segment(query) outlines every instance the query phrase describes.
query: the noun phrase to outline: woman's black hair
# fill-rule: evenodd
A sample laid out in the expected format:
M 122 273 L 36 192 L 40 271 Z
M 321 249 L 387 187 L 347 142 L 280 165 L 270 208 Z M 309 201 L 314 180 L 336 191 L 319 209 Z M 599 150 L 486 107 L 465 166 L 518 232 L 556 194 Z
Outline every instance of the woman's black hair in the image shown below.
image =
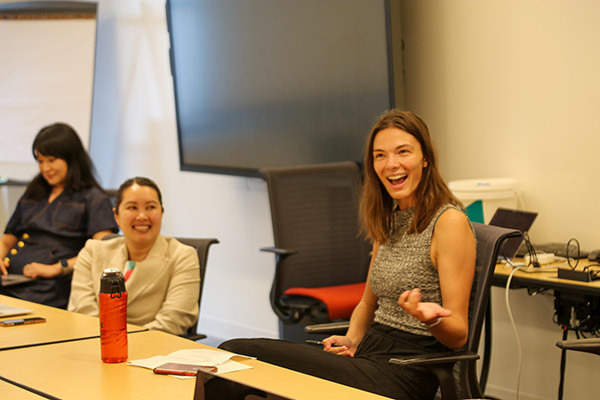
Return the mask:
M 78 135 L 72 127 L 64 123 L 55 123 L 41 129 L 34 140 L 32 147 L 32 153 L 36 160 L 38 153 L 45 156 L 50 156 L 62 159 L 67 163 L 68 168 L 64 186 L 64 193 L 71 194 L 92 187 L 96 187 L 102 190 L 94 175 L 95 169 L 91 160 L 88 154 L 84 148 Z M 40 200 L 47 197 L 50 193 L 52 188 L 44 178 L 40 172 L 28 185 L 25 193 L 25 197 Z
M 140 186 L 145 186 L 150 187 L 156 191 L 161 209 L 164 211 L 162 200 L 162 196 L 157 184 L 152 180 L 148 178 L 142 177 L 135 177 L 129 179 L 122 183 L 117 191 L 115 198 L 115 214 L 118 214 L 119 205 L 120 205 L 123 199 L 123 194 L 126 189 L 136 184 Z

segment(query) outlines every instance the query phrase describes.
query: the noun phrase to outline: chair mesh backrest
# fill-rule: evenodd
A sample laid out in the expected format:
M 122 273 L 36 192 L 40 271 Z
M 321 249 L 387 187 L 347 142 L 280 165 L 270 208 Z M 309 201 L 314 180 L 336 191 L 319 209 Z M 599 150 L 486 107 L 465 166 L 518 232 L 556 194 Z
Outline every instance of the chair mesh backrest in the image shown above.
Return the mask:
M 289 167 L 267 168 L 260 170 L 267 182 L 272 218 L 275 247 L 296 250 L 297 253 L 280 261 L 278 268 L 275 288 L 277 295 L 292 287 L 319 287 L 364 282 L 367 274 L 369 261 L 369 245 L 359 234 L 358 203 L 361 180 L 360 168 L 355 162 L 341 162 L 337 163 Z
M 180 243 L 193 247 L 197 252 L 199 260 L 200 272 L 200 283 L 198 304 L 201 305 L 202 293 L 205 280 L 205 274 L 209 248 L 212 244 L 219 243 L 218 239 L 212 238 L 176 238 Z M 196 323 L 187 330 L 191 333 L 196 333 L 197 327 L 197 320 Z
M 183 244 L 188 245 L 194 248 L 197 252 L 199 258 L 200 274 L 200 298 L 201 296 L 203 287 L 205 279 L 206 267 L 209 249 L 212 244 L 219 243 L 218 239 L 212 238 L 179 238 L 178 236 L 177 240 Z
M 473 284 L 473 289 L 470 301 L 469 320 L 469 335 L 464 350 L 478 352 L 482 328 L 489 299 L 491 283 L 498 255 L 498 251 L 504 239 L 521 235 L 518 230 L 508 229 L 500 227 L 476 223 L 472 223 L 474 228 L 477 241 L 477 252 L 475 278 Z M 475 362 L 464 362 L 460 367 L 460 386 L 464 396 L 480 396 L 483 394 L 473 393 L 473 388 L 478 388 L 477 375 L 475 368 Z

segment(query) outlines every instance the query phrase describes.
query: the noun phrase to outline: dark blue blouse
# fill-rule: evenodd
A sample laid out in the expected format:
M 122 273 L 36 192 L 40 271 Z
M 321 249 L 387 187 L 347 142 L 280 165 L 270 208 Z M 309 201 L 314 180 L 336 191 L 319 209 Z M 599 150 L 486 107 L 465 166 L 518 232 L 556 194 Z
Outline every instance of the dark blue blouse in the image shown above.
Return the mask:
M 90 237 L 101 230 L 119 231 L 112 212 L 112 205 L 108 196 L 97 188 L 93 187 L 76 193 L 68 195 L 63 192 L 50 203 L 46 199 L 39 201 L 22 197 L 18 203 L 16 209 L 8 223 L 5 232 L 12 234 L 19 239 L 19 243 L 8 254 L 10 261 L 9 273 L 22 274 L 26 263 L 35 262 L 46 264 L 55 264 L 60 260 L 75 257 Z M 71 275 L 45 279 L 38 279 L 29 283 L 0 289 L 0 293 L 56 307 L 66 308 L 70 291 Z

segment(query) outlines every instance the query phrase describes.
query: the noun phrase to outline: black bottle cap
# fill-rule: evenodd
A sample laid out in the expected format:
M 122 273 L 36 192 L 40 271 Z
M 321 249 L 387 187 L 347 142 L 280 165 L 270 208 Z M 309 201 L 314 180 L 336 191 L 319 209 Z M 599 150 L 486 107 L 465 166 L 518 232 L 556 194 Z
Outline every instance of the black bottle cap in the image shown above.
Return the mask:
M 103 271 L 101 279 L 100 288 L 100 293 L 122 293 L 126 292 L 125 285 L 125 281 L 123 276 L 120 270 L 116 268 L 108 268 Z

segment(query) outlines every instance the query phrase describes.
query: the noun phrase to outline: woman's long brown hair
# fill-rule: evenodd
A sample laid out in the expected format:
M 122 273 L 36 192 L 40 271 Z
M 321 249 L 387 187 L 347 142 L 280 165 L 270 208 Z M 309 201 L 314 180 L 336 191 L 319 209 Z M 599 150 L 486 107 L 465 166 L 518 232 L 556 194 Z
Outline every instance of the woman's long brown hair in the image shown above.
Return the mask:
M 370 240 L 377 243 L 386 243 L 391 232 L 394 200 L 389 194 L 374 170 L 373 143 L 376 136 L 380 131 L 389 128 L 397 128 L 415 137 L 420 144 L 424 159 L 427 160 L 427 166 L 423 170 L 422 176 L 416 190 L 417 201 L 412 222 L 408 229 L 407 233 L 420 233 L 427 227 L 440 207 L 445 204 L 454 204 L 462 209 L 462 204 L 450 191 L 439 172 L 437 158 L 427 125 L 421 118 L 412 112 L 393 109 L 382 114 L 371 130 L 367 139 L 364 158 L 364 177 L 360 205 L 360 214 L 362 229 Z

